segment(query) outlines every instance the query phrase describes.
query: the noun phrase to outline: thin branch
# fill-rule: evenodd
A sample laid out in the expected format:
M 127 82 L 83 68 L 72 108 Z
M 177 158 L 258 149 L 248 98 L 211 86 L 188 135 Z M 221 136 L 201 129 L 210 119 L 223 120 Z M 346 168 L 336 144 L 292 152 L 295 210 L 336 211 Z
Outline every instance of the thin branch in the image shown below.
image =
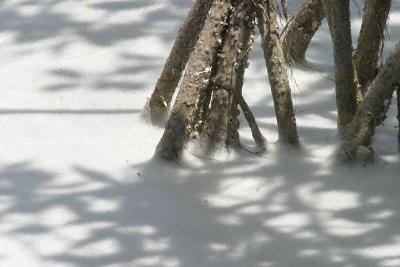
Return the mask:
M 265 151 L 266 149 L 266 144 L 267 140 L 266 139 L 261 132 L 253 114 L 245 100 L 241 94 L 240 95 L 236 95 L 238 102 L 239 106 L 240 106 L 247 121 L 250 127 L 254 140 L 259 147 Z

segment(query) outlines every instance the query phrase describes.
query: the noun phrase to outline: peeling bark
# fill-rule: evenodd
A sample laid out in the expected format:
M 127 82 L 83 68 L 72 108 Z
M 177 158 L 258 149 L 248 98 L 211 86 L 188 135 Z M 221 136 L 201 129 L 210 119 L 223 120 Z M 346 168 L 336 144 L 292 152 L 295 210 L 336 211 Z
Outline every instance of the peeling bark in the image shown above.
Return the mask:
M 215 0 L 213 5 L 207 18 L 203 29 L 200 34 L 199 39 L 192 55 L 189 60 L 187 70 L 185 74 L 175 103 L 169 119 L 166 125 L 165 131 L 157 147 L 156 154 L 160 157 L 166 160 L 173 160 L 177 158 L 189 136 L 189 132 L 196 126 L 202 101 L 207 98 L 207 90 L 211 76 L 219 44 L 220 37 L 225 28 L 226 21 L 229 16 L 231 5 L 230 1 L 224 0 Z
M 384 121 L 392 99 L 394 91 L 399 90 L 400 82 L 400 76 L 398 75 L 400 72 L 400 42 L 396 47 L 383 66 L 375 79 L 369 87 L 364 100 L 361 104 L 346 134 L 342 147 L 340 156 L 345 160 L 352 160 L 359 159 L 365 161 L 373 160 L 374 154 L 371 147 L 372 139 L 376 127 Z
M 152 123 L 157 125 L 164 124 L 168 115 L 168 110 L 174 93 L 187 63 L 190 54 L 193 50 L 202 29 L 208 13 L 214 0 L 196 0 L 188 14 L 188 15 L 181 27 L 172 49 L 161 74 L 157 82 L 154 90 L 145 108 L 145 112 L 149 113 Z
M 259 26 L 262 40 L 262 46 L 264 50 L 264 55 L 268 72 L 277 120 L 278 128 L 279 142 L 286 144 L 298 144 L 299 142 L 295 116 L 291 95 L 291 90 L 289 84 L 288 76 L 281 41 L 279 38 L 276 8 L 277 0 L 263 0 L 263 9 L 259 8 L 258 11 Z
M 320 26 L 325 16 L 324 8 L 320 0 L 305 0 L 302 5 L 299 11 L 290 24 L 287 32 L 283 41 L 283 46 L 285 57 L 289 60 L 299 60 L 303 59 L 310 42 L 316 32 Z
M 327 16 L 329 27 L 331 33 L 334 51 L 335 72 L 336 94 L 336 102 L 338 113 L 338 129 L 339 135 L 343 135 L 347 126 L 351 123 L 353 117 L 357 109 L 357 103 L 358 82 L 355 76 L 355 71 L 352 59 L 352 43 L 350 21 L 350 15 L 349 0 L 342 0 L 338 1 L 334 0 L 322 0 L 326 16 Z
M 391 5 L 391 0 L 367 0 L 365 5 L 362 25 L 358 41 L 358 46 L 354 57 L 354 61 L 356 68 L 359 81 L 362 87 L 363 92 L 364 94 L 368 85 L 376 76 L 379 70 L 379 61 L 384 38 L 384 34 Z

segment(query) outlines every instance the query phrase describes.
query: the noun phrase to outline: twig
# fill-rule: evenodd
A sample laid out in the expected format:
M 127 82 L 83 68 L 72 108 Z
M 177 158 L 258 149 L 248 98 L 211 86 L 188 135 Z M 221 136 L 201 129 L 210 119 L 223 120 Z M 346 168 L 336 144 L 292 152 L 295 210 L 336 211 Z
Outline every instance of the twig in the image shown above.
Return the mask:
M 239 142 L 239 147 L 247 152 L 251 154 L 256 155 L 260 157 L 263 157 L 266 153 L 266 151 L 264 150 L 256 151 L 252 151 L 240 143 Z
M 281 38 L 284 34 L 288 28 L 291 22 L 293 21 L 294 17 L 290 18 L 290 19 L 285 26 L 279 36 L 280 40 Z

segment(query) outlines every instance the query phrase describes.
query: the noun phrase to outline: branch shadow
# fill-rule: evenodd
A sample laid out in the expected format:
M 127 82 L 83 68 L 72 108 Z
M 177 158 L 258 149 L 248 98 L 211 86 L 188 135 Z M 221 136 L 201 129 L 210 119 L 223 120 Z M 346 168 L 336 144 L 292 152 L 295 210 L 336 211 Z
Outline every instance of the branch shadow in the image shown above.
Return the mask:
M 51 52 L 56 57 L 62 58 L 79 55 L 75 53 L 71 54 L 71 49 L 82 49 L 82 46 L 93 47 L 96 51 L 109 50 L 108 55 L 111 59 L 115 53 L 115 60 L 112 64 L 94 72 L 88 70 L 87 66 L 72 67 L 65 62 L 44 71 L 47 78 L 51 80 L 39 88 L 43 91 L 56 93 L 86 88 L 96 91 L 111 91 L 134 92 L 151 87 L 154 74 L 161 69 L 161 63 L 164 59 L 164 47 L 171 47 L 181 22 L 191 4 L 188 0 L 172 0 L 167 2 L 153 1 L 98 1 L 92 2 L 44 0 L 46 1 L 5 1 L 0 11 L 0 35 L 7 37 L 11 51 L 20 59 L 27 55 L 31 56 L 45 50 Z M 147 57 L 141 51 L 146 49 L 146 45 L 156 51 Z M 134 45 L 125 45 L 129 42 Z M 142 43 L 145 47 L 139 48 Z
M 178 168 L 153 161 L 141 163 L 122 171 L 119 177 L 108 174 L 107 171 L 78 165 L 71 166 L 72 172 L 81 178 L 72 180 L 68 183 L 61 183 L 56 173 L 35 168 L 31 162 L 22 162 L 3 166 L 0 171 L 0 187 L 3 203 L 0 216 L 7 225 L 7 236 L 23 241 L 36 240 L 35 254 L 44 262 L 50 262 L 58 266 L 189 266 L 193 267 L 210 266 L 377 266 L 395 266 L 400 260 L 398 222 L 400 215 L 397 198 L 400 182 L 393 169 L 400 171 L 399 166 L 354 169 L 349 167 L 317 163 L 305 151 L 276 151 L 272 157 L 262 159 L 244 155 L 228 162 L 207 162 L 207 165 L 194 168 Z M 66 236 L 61 242 L 67 243 L 54 251 L 41 248 L 42 242 L 52 236 Z M 51 220 L 61 215 L 65 218 L 52 225 Z

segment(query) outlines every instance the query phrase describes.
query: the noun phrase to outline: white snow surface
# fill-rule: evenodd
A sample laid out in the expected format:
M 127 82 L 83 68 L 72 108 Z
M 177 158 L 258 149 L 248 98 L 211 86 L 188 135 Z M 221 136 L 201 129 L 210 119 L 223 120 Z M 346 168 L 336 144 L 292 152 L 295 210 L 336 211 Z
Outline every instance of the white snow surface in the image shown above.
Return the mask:
M 305 62 L 293 68 L 292 89 L 302 146 L 302 151 L 284 150 L 274 145 L 277 135 L 273 106 L 265 66 L 259 44 L 255 48 L 246 77 L 244 94 L 269 142 L 269 154 L 262 157 L 243 151 L 238 154 L 214 159 L 199 159 L 187 152 L 182 165 L 164 164 L 151 159 L 164 129 L 151 126 L 141 118 L 142 109 L 154 86 L 180 25 L 192 0 L 40 0 L 0 0 L 0 267 L 7 267 L 226 267 L 313 267 L 373 267 L 400 266 L 400 160 L 398 152 L 396 110 L 394 104 L 383 127 L 378 128 L 374 143 L 379 158 L 372 166 L 344 166 L 335 163 L 334 154 L 340 142 L 336 135 L 336 117 L 331 42 L 325 22 L 311 43 Z M 388 54 L 400 37 L 400 2 L 394 0 L 384 55 Z M 355 46 L 360 25 L 359 10 L 353 6 L 353 29 Z M 252 138 L 249 129 L 242 117 L 242 143 L 252 146 Z M 290 11 L 293 15 L 301 1 L 291 1 Z

